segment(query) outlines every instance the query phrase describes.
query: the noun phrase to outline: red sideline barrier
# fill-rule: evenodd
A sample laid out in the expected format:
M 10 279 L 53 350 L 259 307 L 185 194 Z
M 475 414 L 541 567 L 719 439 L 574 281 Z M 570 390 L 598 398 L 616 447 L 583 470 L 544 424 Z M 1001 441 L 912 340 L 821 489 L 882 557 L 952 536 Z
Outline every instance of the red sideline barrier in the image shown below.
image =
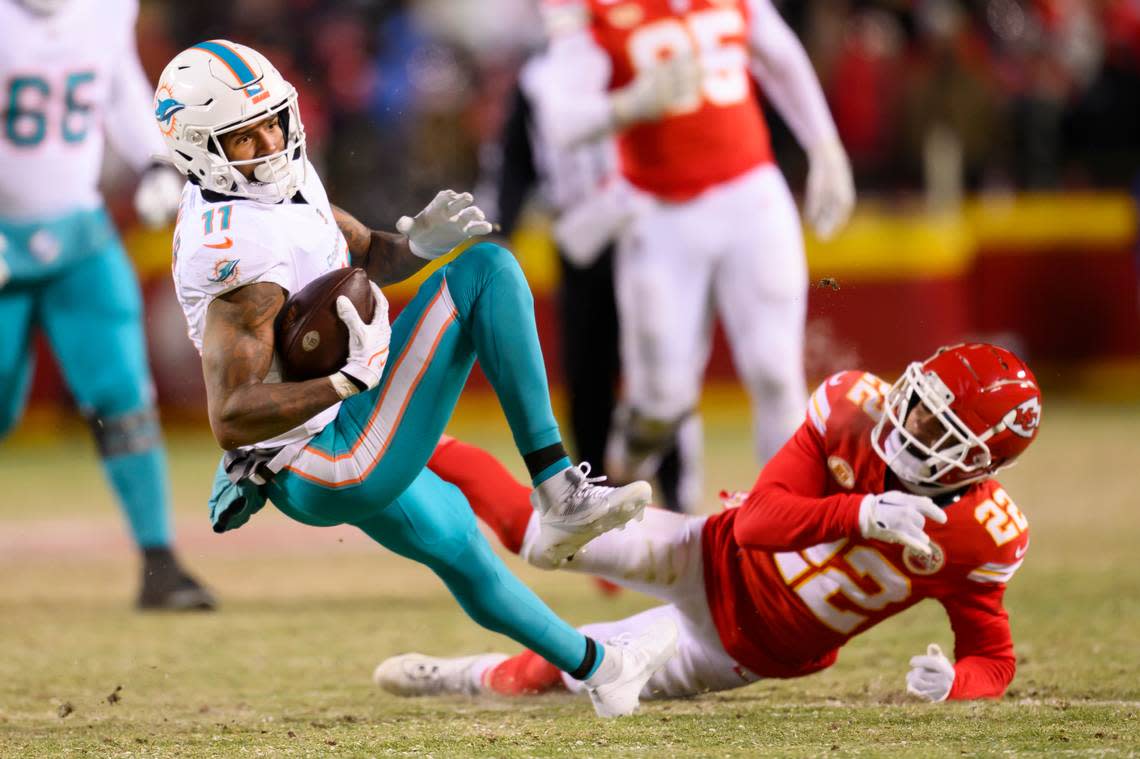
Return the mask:
M 974 203 L 953 219 L 864 213 L 837 244 L 808 244 L 814 284 L 809 295 L 805 358 L 807 373 L 812 380 L 851 366 L 872 367 L 886 376 L 941 345 L 968 339 L 995 339 L 1024 354 L 1029 361 L 1062 368 L 1121 361 L 1140 363 L 1140 311 L 1136 254 L 1135 210 L 1130 199 L 1122 196 L 1045 197 L 995 204 Z M 186 337 L 184 321 L 170 281 L 166 235 L 128 237 L 128 246 L 142 263 L 149 347 L 160 404 L 172 411 L 202 415 L 205 400 L 199 360 Z M 536 318 L 552 383 L 561 376 L 555 317 L 554 270 L 547 241 L 533 232 L 514 242 L 536 295 Z M 66 396 L 60 378 L 41 341 L 32 398 L 36 402 L 55 402 Z M 717 329 L 708 377 L 725 380 L 733 376 L 731 357 L 722 332 Z M 393 290 L 393 317 L 411 295 L 408 286 Z M 478 370 L 473 383 L 486 384 Z

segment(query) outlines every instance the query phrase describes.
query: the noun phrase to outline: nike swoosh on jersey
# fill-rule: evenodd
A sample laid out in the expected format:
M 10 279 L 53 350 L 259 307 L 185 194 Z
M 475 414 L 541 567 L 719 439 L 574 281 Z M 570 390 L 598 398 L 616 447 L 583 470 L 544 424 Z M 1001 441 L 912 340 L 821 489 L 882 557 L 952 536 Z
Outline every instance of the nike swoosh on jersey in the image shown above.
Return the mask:
M 1028 543 L 1015 549 L 1014 554 L 1015 554 L 1015 558 L 1020 559 L 1026 552 L 1028 547 Z
M 225 242 L 212 244 L 210 243 L 205 243 L 204 246 L 205 247 L 216 249 L 227 249 L 233 246 L 233 240 L 227 236 L 224 238 Z

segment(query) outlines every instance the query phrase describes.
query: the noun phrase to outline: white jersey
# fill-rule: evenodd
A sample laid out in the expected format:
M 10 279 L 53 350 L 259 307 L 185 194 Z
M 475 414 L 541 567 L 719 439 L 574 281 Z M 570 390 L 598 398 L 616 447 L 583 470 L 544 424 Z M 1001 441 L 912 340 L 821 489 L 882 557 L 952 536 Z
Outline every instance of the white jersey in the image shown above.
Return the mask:
M 0 97 L 5 117 L 0 125 L 0 219 L 11 221 L 38 221 L 101 205 L 97 187 L 106 136 L 116 151 L 133 169 L 144 170 L 154 155 L 167 153 L 152 115 L 152 88 L 139 65 L 135 44 L 136 0 L 68 0 L 57 13 L 45 16 L 32 13 L 15 0 L 0 0 Z
M 251 283 L 275 283 L 292 295 L 323 274 L 349 265 L 348 245 L 335 222 L 325 190 L 314 168 L 308 165 L 304 184 L 290 202 L 271 205 L 252 200 L 203 193 L 199 187 L 188 182 L 184 190 L 174 237 L 173 273 L 176 293 L 188 323 L 190 340 L 201 354 L 207 307 L 216 297 Z M 276 448 L 306 441 L 326 426 L 338 414 L 339 402 L 288 432 L 251 447 Z M 282 381 L 276 355 L 265 382 Z
M 600 188 L 619 174 L 616 145 L 611 137 L 583 143 L 569 148 L 559 147 L 549 138 L 551 128 L 544 120 L 544 101 L 550 97 L 551 88 L 559 86 L 547 54 L 540 53 L 530 57 L 519 73 L 520 88 L 532 107 L 531 127 L 529 136 L 542 192 L 558 214 L 565 213 L 597 195 Z

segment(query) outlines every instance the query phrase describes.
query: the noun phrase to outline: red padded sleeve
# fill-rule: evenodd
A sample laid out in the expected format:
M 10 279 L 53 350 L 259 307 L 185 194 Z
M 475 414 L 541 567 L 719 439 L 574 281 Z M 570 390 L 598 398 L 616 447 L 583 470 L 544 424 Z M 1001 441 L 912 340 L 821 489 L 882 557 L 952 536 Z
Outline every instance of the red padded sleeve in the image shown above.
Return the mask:
M 858 529 L 858 512 L 863 495 L 843 493 L 825 496 L 828 474 L 822 439 L 814 428 L 806 421 L 766 465 L 735 519 L 734 535 L 740 547 L 769 551 L 797 550 L 856 534 Z

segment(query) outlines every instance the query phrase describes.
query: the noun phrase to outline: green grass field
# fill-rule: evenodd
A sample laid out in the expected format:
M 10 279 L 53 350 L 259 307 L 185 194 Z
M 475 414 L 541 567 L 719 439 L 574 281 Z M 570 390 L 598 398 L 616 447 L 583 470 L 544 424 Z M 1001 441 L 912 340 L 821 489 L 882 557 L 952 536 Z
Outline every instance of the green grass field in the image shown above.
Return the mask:
M 907 660 L 933 641 L 948 649 L 953 641 L 940 606 L 925 603 L 851 643 L 833 669 L 804 680 L 760 683 L 738 691 L 682 701 L 649 703 L 632 719 L 596 721 L 588 701 L 558 695 L 529 700 L 400 700 L 375 690 L 369 675 L 379 659 L 411 649 L 438 654 L 516 649 L 509 641 L 475 627 L 426 570 L 386 553 L 349 530 L 302 528 L 269 508 L 237 532 L 215 537 L 209 530 L 203 503 L 217 456 L 210 438 L 199 432 L 173 432 L 170 445 L 180 547 L 189 564 L 219 592 L 224 608 L 214 615 L 139 614 L 131 610 L 138 567 L 86 436 L 79 426 L 51 436 L 23 433 L 0 449 L 0 756 L 793 756 L 1134 755 L 1140 753 L 1140 477 L 1137 461 L 1140 407 L 1084 407 L 1055 401 L 1047 407 L 1040 439 L 1021 464 L 1001 479 L 1031 521 L 1032 547 L 1007 596 L 1021 666 L 1010 692 L 1002 702 L 941 705 L 913 704 L 902 693 Z M 749 486 L 754 478 L 746 423 L 736 396 L 708 410 L 708 491 Z M 628 593 L 614 599 L 600 598 L 585 577 L 536 572 L 510 556 L 509 564 L 565 617 L 579 623 L 628 615 L 653 603 Z M 492 449 L 514 465 L 506 428 L 483 402 L 465 402 L 451 432 Z

